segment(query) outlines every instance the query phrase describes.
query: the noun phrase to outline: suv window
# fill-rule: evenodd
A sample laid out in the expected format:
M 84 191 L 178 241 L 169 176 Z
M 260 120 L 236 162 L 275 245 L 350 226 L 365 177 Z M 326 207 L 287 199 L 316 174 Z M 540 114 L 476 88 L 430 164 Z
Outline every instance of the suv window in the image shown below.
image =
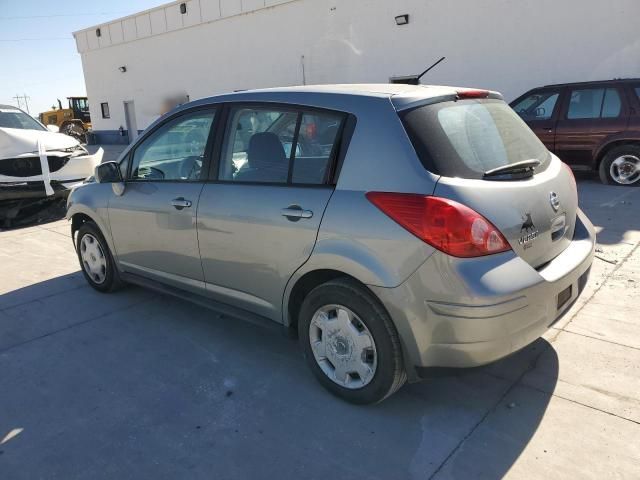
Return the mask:
M 417 108 L 401 114 L 402 121 L 421 161 L 428 170 L 436 174 L 452 177 L 479 179 L 488 170 L 525 160 L 538 159 L 543 163 L 536 171 L 545 169 L 551 156 L 546 148 L 518 115 L 504 102 L 497 100 L 460 100 L 456 102 L 443 102 Z
M 534 120 L 547 120 L 551 118 L 559 97 L 559 92 L 555 91 L 546 91 L 531 94 L 513 106 L 513 109 L 524 119 L 529 121 Z
M 232 109 L 222 157 L 219 176 L 220 180 L 242 182 L 316 184 L 324 184 L 335 153 L 335 148 L 344 117 L 340 114 L 328 112 L 302 112 L 264 107 L 237 107 Z
M 603 118 L 615 118 L 619 116 L 621 111 L 622 105 L 621 99 L 619 94 L 616 89 L 608 88 L 605 92 L 602 109 L 601 116 Z
M 131 178 L 135 180 L 160 181 L 184 181 L 200 179 L 204 155 L 211 128 L 215 115 L 215 111 L 207 110 L 189 113 L 178 117 L 161 126 L 137 146 L 134 152 L 133 157 Z
M 567 115 L 567 119 L 586 119 L 609 118 L 614 118 L 620 115 L 622 105 L 620 97 L 617 89 L 611 88 L 589 88 L 587 89 L 578 89 L 572 90 Z

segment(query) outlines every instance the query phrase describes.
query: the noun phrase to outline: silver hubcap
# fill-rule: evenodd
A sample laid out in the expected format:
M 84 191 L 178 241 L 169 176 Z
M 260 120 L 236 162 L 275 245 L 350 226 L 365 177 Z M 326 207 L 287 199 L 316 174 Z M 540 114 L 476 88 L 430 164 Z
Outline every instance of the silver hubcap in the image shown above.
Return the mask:
M 624 155 L 615 159 L 612 163 L 610 169 L 610 174 L 614 181 L 620 184 L 632 184 L 636 182 L 640 179 L 640 158 L 634 155 Z
M 361 388 L 370 383 L 375 374 L 377 366 L 377 353 L 374 340 L 369 330 L 356 314 L 347 308 L 339 305 L 328 305 L 317 310 L 312 319 L 309 328 L 309 339 L 315 360 L 324 373 L 334 382 L 343 387 L 351 389 Z
M 97 239 L 92 234 L 85 234 L 82 238 L 80 245 L 80 252 L 84 270 L 96 284 L 101 284 L 105 281 L 107 268 L 107 263 L 105 255 Z

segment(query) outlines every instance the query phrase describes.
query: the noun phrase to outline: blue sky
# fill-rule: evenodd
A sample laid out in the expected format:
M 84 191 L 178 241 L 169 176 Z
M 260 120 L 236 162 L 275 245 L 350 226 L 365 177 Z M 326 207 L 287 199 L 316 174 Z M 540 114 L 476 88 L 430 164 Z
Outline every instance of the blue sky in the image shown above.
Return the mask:
M 165 3 L 169 0 L 129 0 L 89 1 L 71 0 L 58 1 L 46 0 L 0 0 L 0 104 L 16 104 L 15 95 L 28 94 L 30 113 L 35 116 L 42 111 L 48 110 L 60 98 L 65 106 L 67 96 L 86 94 L 80 56 L 77 52 L 71 32 Z

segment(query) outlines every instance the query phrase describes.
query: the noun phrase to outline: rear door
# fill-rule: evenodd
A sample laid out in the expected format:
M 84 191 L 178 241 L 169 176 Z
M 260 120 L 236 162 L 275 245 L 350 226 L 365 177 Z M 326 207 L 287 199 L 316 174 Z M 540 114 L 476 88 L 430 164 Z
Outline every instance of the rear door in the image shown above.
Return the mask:
M 400 114 L 416 150 L 427 156 L 421 159 L 428 169 L 441 176 L 433 195 L 457 201 L 475 210 L 494 224 L 502 233 L 518 255 L 535 268 L 553 259 L 567 247 L 573 237 L 577 208 L 577 192 L 570 170 L 551 154 L 520 118 L 504 102 L 497 100 L 458 100 L 429 105 Z M 484 172 L 526 160 L 536 160 L 540 162 L 533 175 L 513 174 L 486 176 Z
M 208 141 L 217 111 L 211 107 L 185 113 L 168 120 L 146 135 L 133 150 L 127 163 L 129 172 L 126 180 L 124 193 L 119 196 L 113 195 L 109 203 L 109 218 L 113 238 L 120 263 L 125 271 L 148 277 L 181 287 L 198 290 L 204 287 L 204 278 L 199 254 L 196 224 L 196 213 L 207 170 L 211 147 Z
M 564 89 L 560 88 L 543 88 L 524 95 L 512 103 L 512 107 L 534 132 L 547 148 L 549 151 L 555 151 L 555 142 L 556 126 Z
M 197 219 L 201 259 L 208 293 L 218 300 L 279 321 L 283 293 L 289 278 L 309 257 L 315 244 L 317 233 L 324 211 L 333 192 L 332 174 L 345 117 L 342 113 L 298 109 L 294 107 L 253 104 L 229 106 L 226 123 L 227 129 L 219 157 L 218 167 L 214 168 L 213 180 L 205 185 L 200 200 Z
M 591 168 L 594 158 L 594 154 L 601 142 L 608 136 L 624 130 L 628 120 L 626 105 L 622 102 L 623 94 L 617 87 L 593 86 L 591 87 L 574 87 L 570 88 L 563 104 L 563 108 L 556 129 L 556 152 L 560 159 L 574 166 L 581 166 Z

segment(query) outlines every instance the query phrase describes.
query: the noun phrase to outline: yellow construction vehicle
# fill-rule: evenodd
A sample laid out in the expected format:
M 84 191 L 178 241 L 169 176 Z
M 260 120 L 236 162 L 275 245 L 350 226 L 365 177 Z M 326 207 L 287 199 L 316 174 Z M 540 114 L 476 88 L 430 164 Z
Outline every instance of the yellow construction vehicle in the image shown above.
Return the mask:
M 87 97 L 67 97 L 68 103 L 68 108 L 62 108 L 62 102 L 58 98 L 58 109 L 53 105 L 51 110 L 46 112 L 40 113 L 39 118 L 44 125 L 53 125 L 58 126 L 60 132 L 71 136 L 77 139 L 82 143 L 86 143 L 86 133 L 91 127 L 91 122 Z

